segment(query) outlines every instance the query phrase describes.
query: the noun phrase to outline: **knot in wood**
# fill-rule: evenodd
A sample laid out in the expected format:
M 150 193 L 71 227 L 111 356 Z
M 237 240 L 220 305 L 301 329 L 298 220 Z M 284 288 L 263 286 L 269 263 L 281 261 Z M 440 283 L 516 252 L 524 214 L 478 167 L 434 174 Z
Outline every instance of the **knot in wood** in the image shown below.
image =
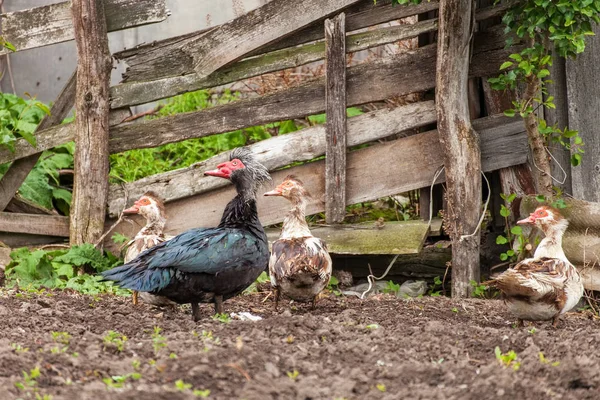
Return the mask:
M 90 103 L 91 102 L 93 97 L 91 92 L 87 92 L 84 96 L 84 100 L 88 103 Z

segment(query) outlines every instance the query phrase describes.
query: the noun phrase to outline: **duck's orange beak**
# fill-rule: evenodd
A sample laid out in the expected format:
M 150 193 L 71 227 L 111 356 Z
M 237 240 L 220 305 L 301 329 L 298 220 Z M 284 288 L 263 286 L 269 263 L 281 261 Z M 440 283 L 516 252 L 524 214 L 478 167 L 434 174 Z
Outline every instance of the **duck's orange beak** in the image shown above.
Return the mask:
M 123 210 L 123 214 L 137 214 L 139 213 L 139 209 L 138 205 L 134 203 L 135 204 L 131 207 L 127 209 Z
M 524 219 L 517 221 L 517 224 L 534 224 L 536 220 L 536 219 L 533 213 L 529 215 L 530 216 Z
M 271 191 L 264 193 L 264 196 L 282 196 L 282 192 L 280 191 L 279 187 Z

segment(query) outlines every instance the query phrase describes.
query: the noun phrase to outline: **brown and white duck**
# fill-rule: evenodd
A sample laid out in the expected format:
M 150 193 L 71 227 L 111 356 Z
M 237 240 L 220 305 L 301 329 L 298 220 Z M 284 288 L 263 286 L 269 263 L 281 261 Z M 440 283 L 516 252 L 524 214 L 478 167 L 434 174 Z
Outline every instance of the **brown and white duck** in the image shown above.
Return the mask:
M 142 252 L 172 238 L 164 235 L 164 229 L 166 222 L 166 215 L 164 205 L 157 195 L 152 192 L 147 192 L 136 201 L 133 206 L 123 211 L 124 214 L 141 214 L 146 220 L 146 224 L 127 245 L 124 261 L 126 263 L 134 259 Z M 174 306 L 177 304 L 164 297 L 153 295 L 149 293 L 133 291 L 132 299 L 134 305 L 138 305 L 138 296 L 145 303 L 157 306 Z
M 487 283 L 491 286 L 498 288 L 503 294 L 511 312 L 517 317 L 519 326 L 523 326 L 523 321 L 552 320 L 553 326 L 557 326 L 560 315 L 570 310 L 579 302 L 584 290 L 581 276 L 578 271 L 567 259 L 562 248 L 562 237 L 568 226 L 568 221 L 562 216 L 558 210 L 548 206 L 540 206 L 529 217 L 517 222 L 519 224 L 533 224 L 544 232 L 545 237 L 538 246 L 532 258 L 525 259 Z
M 288 176 L 282 183 L 273 190 L 264 194 L 266 196 L 281 196 L 292 203 L 292 207 L 283 222 L 283 227 L 279 239 L 273 242 L 271 256 L 269 262 L 269 271 L 271 283 L 276 291 L 276 301 L 275 308 L 277 309 L 281 293 L 296 301 L 312 301 L 314 307 L 318 294 L 328 285 L 332 271 L 332 262 L 325 243 L 320 239 L 312 235 L 305 218 L 307 199 L 310 195 L 299 179 L 293 176 Z

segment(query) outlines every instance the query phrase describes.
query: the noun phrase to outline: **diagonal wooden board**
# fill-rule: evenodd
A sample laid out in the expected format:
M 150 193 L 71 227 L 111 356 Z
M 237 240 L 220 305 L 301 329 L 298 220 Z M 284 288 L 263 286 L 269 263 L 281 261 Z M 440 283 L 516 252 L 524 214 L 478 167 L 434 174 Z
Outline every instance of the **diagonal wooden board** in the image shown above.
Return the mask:
M 310 227 L 313 235 L 322 239 L 327 243 L 328 249 L 331 254 L 357 255 L 374 255 L 399 254 L 404 255 L 419 254 L 427 237 L 429 230 L 427 222 L 421 221 L 403 221 L 399 222 L 386 222 L 382 228 L 376 228 L 372 222 L 354 225 L 324 226 Z M 279 237 L 280 229 L 270 228 L 266 230 L 270 246 Z

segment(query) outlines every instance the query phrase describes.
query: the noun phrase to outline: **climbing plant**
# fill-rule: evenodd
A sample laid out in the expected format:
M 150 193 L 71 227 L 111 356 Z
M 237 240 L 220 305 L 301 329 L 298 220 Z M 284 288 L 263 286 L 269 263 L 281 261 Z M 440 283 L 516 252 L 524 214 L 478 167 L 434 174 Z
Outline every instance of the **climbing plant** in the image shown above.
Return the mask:
M 552 181 L 546 147 L 551 143 L 558 143 L 571 151 L 571 165 L 576 166 L 581 163 L 584 143 L 577 131 L 555 125 L 548 125 L 544 119 L 537 116 L 534 112 L 540 107 L 555 108 L 554 98 L 548 95 L 548 85 L 552 83 L 550 79 L 550 69 L 554 56 L 573 58 L 585 50 L 585 36 L 594 35 L 591 23 L 600 23 L 600 0 L 528 0 L 520 1 L 507 11 L 503 18 L 505 32 L 508 36 L 506 42 L 509 46 L 517 42 L 524 45 L 523 49 L 510 55 L 508 60 L 500 66 L 502 73 L 498 77 L 489 79 L 492 88 L 499 90 L 514 89 L 520 85 L 524 85 L 525 89 L 517 100 L 513 101 L 513 108 L 505 111 L 506 116 L 519 115 L 524 118 L 534 158 L 538 171 L 534 171 L 538 176 L 539 192 L 546 195 L 552 195 Z

